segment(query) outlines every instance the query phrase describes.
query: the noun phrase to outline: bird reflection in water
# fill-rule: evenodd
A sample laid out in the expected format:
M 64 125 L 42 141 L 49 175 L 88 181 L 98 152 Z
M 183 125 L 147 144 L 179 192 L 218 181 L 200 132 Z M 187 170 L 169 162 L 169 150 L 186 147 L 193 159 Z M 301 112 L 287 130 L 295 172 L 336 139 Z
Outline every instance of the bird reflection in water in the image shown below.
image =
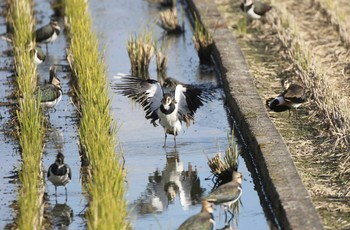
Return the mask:
M 57 199 L 55 205 L 51 211 L 52 217 L 52 222 L 53 226 L 57 227 L 60 229 L 68 229 L 68 226 L 72 223 L 73 219 L 73 211 L 71 208 L 66 202 L 62 204 L 58 203 L 57 204 Z
M 197 170 L 189 163 L 186 172 L 182 162 L 179 161 L 179 155 L 176 151 L 171 153 L 167 153 L 165 168 L 161 172 L 158 168 L 148 178 L 149 181 L 145 190 L 136 202 L 136 209 L 138 213 L 142 215 L 157 212 L 161 212 L 167 209 L 168 205 L 175 203 L 177 196 L 179 200 L 183 208 L 186 209 L 192 204 L 199 203 L 204 190 L 200 186 L 200 180 L 197 174 Z
M 63 133 L 61 129 L 50 123 L 48 123 L 47 131 L 45 137 L 45 147 L 46 151 L 51 150 L 61 150 L 62 152 L 64 145 L 65 141 Z

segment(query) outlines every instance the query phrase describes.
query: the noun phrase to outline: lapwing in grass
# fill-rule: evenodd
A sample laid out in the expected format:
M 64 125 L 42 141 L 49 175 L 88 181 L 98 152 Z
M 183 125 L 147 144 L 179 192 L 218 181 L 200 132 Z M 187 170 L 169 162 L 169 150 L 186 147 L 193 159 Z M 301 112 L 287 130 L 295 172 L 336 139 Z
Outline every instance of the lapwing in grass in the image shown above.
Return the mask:
M 60 81 L 58 77 L 56 72 L 57 68 L 56 66 L 51 66 L 50 69 L 50 78 L 49 83 L 42 86 L 38 88 L 37 96 L 38 96 L 40 91 L 40 104 L 43 108 L 47 109 L 54 108 L 60 101 L 62 97 L 63 93 L 62 89 L 61 88 Z
M 182 223 L 178 229 L 179 230 L 211 230 L 215 228 L 215 222 L 213 214 L 214 210 L 213 208 L 213 204 L 209 202 L 206 200 L 202 200 L 202 207 L 201 212 L 197 214 L 192 216 Z
M 30 52 L 33 57 L 33 59 L 34 63 L 38 65 L 39 64 L 43 63 L 45 60 L 46 56 L 42 50 L 41 47 L 37 46 L 33 49 L 34 48 L 30 49 Z
M 243 0 L 243 1 L 240 6 L 241 10 L 246 13 L 250 19 L 259 19 L 265 15 L 268 11 L 272 9 L 272 7 L 268 4 L 259 1 L 247 0 Z
M 233 214 L 231 207 L 234 203 L 238 201 L 242 194 L 242 189 L 241 185 L 243 177 L 241 173 L 239 172 L 234 171 L 232 174 L 232 180 L 229 182 L 222 185 L 221 185 L 209 194 L 205 199 L 217 205 L 219 204 L 224 207 L 225 215 L 225 223 L 229 223 L 232 219 L 234 215 Z M 227 212 L 231 213 L 231 217 L 229 221 L 227 221 Z
M 51 43 L 56 40 L 58 36 L 60 33 L 61 29 L 58 23 L 59 22 L 55 20 L 51 20 L 50 23 L 44 26 L 39 28 L 35 31 L 35 35 L 36 43 L 42 43 L 46 44 L 46 51 L 48 51 L 48 43 Z
M 64 163 L 64 155 L 60 152 L 59 152 L 56 157 L 55 163 L 51 164 L 49 168 L 48 167 L 47 177 L 50 182 L 55 186 L 55 194 L 57 197 L 57 187 L 60 186 L 64 186 L 66 195 L 67 197 L 67 189 L 66 185 L 71 181 L 72 175 L 71 169 L 68 165 Z
M 120 74 L 115 78 L 121 78 L 122 82 L 117 84 L 114 86 L 117 91 L 123 95 L 133 99 L 141 105 L 146 113 L 145 118 L 151 120 L 152 125 L 157 126 L 156 120 L 159 120 L 159 124 L 164 128 L 165 136 L 163 148 L 166 148 L 167 134 L 170 134 L 174 136 L 174 147 L 176 147 L 176 137 L 182 129 L 182 122 L 185 122 L 188 128 L 194 120 L 194 115 L 198 108 L 202 106 L 207 102 L 213 99 L 214 95 L 213 85 L 204 84 L 199 85 L 187 84 L 183 84 L 172 78 L 165 78 L 161 83 L 155 80 L 149 79 L 143 79 L 126 75 Z
M 275 112 L 282 112 L 288 110 L 289 112 L 289 117 L 291 108 L 296 110 L 300 105 L 306 101 L 306 98 L 305 89 L 302 85 L 294 83 L 291 83 L 286 90 L 276 97 L 274 98 L 270 98 L 266 100 L 266 104 L 269 109 Z

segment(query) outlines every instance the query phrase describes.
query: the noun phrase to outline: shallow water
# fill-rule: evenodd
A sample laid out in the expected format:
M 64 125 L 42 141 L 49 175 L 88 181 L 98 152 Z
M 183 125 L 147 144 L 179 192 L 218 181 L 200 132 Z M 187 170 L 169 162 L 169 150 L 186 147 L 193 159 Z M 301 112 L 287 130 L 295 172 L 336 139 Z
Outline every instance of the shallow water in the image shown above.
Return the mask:
M 55 195 L 55 188 L 47 179 L 46 191 L 49 198 L 49 206 L 47 210 L 48 214 L 52 216 L 52 222 L 55 228 L 64 228 L 67 226 L 72 229 L 82 229 L 85 225 L 85 219 L 80 215 L 85 209 L 87 203 L 80 181 L 80 159 L 78 149 L 77 119 L 75 109 L 72 103 L 72 99 L 69 94 L 69 86 L 70 76 L 65 71 L 67 65 L 65 49 L 67 46 L 63 30 L 63 19 L 60 19 L 61 32 L 57 39 L 54 43 L 48 45 L 48 51 L 45 62 L 42 64 L 38 65 L 38 72 L 40 76 L 40 83 L 42 84 L 49 79 L 49 68 L 53 65 L 57 65 L 57 74 L 61 82 L 61 86 L 63 91 L 63 96 L 59 104 L 55 107 L 56 111 L 49 111 L 49 125 L 45 139 L 45 147 L 43 157 L 44 168 L 47 170 L 50 164 L 54 163 L 58 151 L 61 151 L 65 157 L 65 162 L 72 168 L 72 181 L 67 185 L 68 191 L 67 199 L 66 200 L 64 187 L 58 187 L 57 192 L 57 199 Z M 48 23 L 53 12 L 48 1 L 37 1 L 35 8 L 37 12 L 36 18 L 38 22 L 37 27 L 45 25 Z M 44 52 L 46 52 L 46 45 L 41 45 Z
M 130 100 L 111 91 L 113 116 L 117 120 L 119 127 L 118 137 L 123 146 L 127 175 L 127 198 L 132 215 L 131 220 L 135 229 L 175 229 L 186 219 L 200 211 L 199 199 L 209 193 L 213 185 L 212 180 L 204 180 L 211 175 L 207 162 L 207 156 L 211 157 L 219 150 L 223 153 L 228 144 L 227 135 L 231 128 L 232 122 L 228 119 L 224 104 L 224 95 L 222 89 L 218 89 L 215 99 L 198 110 L 195 119 L 195 124 L 188 129 L 184 129 L 177 138 L 177 149 L 173 148 L 173 138 L 169 136 L 167 149 L 162 148 L 164 137 L 163 129 L 159 127 L 154 128 L 145 118 L 141 107 L 133 105 Z M 204 72 L 200 71 L 198 58 L 192 42 L 192 32 L 186 17 L 185 22 L 186 33 L 182 36 L 165 36 L 161 29 L 154 25 L 154 21 L 160 11 L 156 4 L 151 4 L 146 1 L 90 1 L 95 30 L 101 36 L 101 49 L 106 47 L 106 58 L 109 80 L 115 82 L 113 76 L 117 73 L 129 73 L 130 65 L 126 47 L 129 36 L 140 33 L 146 29 L 154 31 L 155 39 L 170 44 L 168 52 L 168 65 L 167 74 L 185 83 L 199 83 L 210 82 L 218 84 L 215 72 Z M 269 229 L 268 225 L 252 180 L 242 158 L 239 158 L 239 170 L 243 173 L 245 180 L 242 185 L 244 192 L 241 200 L 242 204 L 238 218 L 238 229 Z M 223 211 L 218 207 L 214 215 L 217 223 L 216 228 L 224 227 L 224 218 Z M 152 60 L 149 72 L 152 79 L 156 79 L 155 60 Z
M 199 199 L 209 193 L 213 185 L 212 180 L 206 180 L 210 175 L 210 170 L 207 164 L 207 156 L 211 157 L 219 150 L 223 153 L 228 145 L 227 136 L 231 129 L 232 122 L 228 117 L 224 105 L 225 98 L 222 89 L 218 87 L 214 100 L 206 104 L 197 111 L 194 124 L 188 129 L 184 129 L 177 138 L 177 149 L 173 148 L 172 135 L 168 139 L 168 148 L 162 148 L 164 137 L 163 129 L 159 127 L 154 128 L 145 118 L 141 107 L 133 105 L 130 100 L 111 91 L 112 105 L 111 111 L 119 126 L 118 137 L 124 151 L 125 165 L 127 172 L 127 190 L 126 197 L 130 210 L 130 220 L 135 229 L 175 229 L 186 219 L 200 211 Z M 192 42 L 192 32 L 187 19 L 185 18 L 186 33 L 182 36 L 165 36 L 161 29 L 154 25 L 154 20 L 158 18 L 159 9 L 156 5 L 143 0 L 128 1 L 124 0 L 113 1 L 109 0 L 96 1 L 91 0 L 88 7 L 92 13 L 94 27 L 101 41 L 101 51 L 105 49 L 105 57 L 109 84 L 115 82 L 114 74 L 120 73 L 129 73 L 130 67 L 126 46 L 129 37 L 146 29 L 154 31 L 156 40 L 170 45 L 168 52 L 168 75 L 186 83 L 205 83 L 210 82 L 215 85 L 220 85 L 215 72 L 204 72 L 200 70 L 198 58 Z M 73 172 L 73 178 L 68 187 L 68 200 L 65 199 L 64 188 L 59 187 L 57 199 L 54 194 L 54 186 L 48 181 L 46 188 L 50 205 L 46 211 L 51 218 L 54 228 L 86 229 L 86 222 L 81 214 L 86 205 L 86 198 L 80 182 L 80 162 L 77 144 L 78 140 L 75 110 L 69 95 L 69 77 L 62 67 L 57 69 L 64 94 L 62 100 L 58 105 L 55 112 L 51 111 L 49 119 L 50 123 L 45 142 L 43 161 L 46 170 L 53 161 L 58 151 L 62 151 Z M 240 157 L 238 170 L 243 173 L 245 179 L 242 184 L 243 189 L 238 224 L 233 227 L 240 229 L 269 229 L 255 186 L 243 159 Z M 0 228 L 13 222 L 15 217 L 14 210 L 10 206 L 16 199 L 17 186 L 11 180 L 2 176 L 0 186 Z M 21 165 L 17 143 L 0 131 L 1 174 L 7 176 L 13 175 L 12 171 Z M 40 84 L 48 79 L 50 65 L 55 64 L 67 65 L 64 49 L 67 45 L 62 33 L 54 43 L 50 45 L 46 62 L 38 66 Z M 36 6 L 38 26 L 47 24 L 52 13 L 48 1 L 42 0 Z M 6 71 L 0 71 L 0 88 L 0 100 L 5 101 L 10 91 L 6 77 L 11 74 Z M 224 228 L 224 213 L 218 206 L 214 214 L 217 223 L 216 228 Z M 0 112 L 3 117 L 0 121 L 3 130 L 9 118 L 8 107 L 0 107 Z M 149 72 L 151 77 L 156 79 L 156 66 L 153 58 Z M 10 59 L 2 55 L 0 59 L 1 65 L 8 63 Z M 1 40 L 0 45 L 2 50 L 7 49 L 7 44 Z M 4 32 L 4 26 L 0 23 L 0 32 Z
M 51 216 L 51 220 L 54 228 L 64 228 L 69 225 L 73 229 L 82 229 L 85 225 L 85 220 L 78 214 L 86 207 L 86 201 L 80 183 L 80 161 L 77 143 L 78 139 L 75 109 L 71 103 L 71 99 L 68 94 L 69 88 L 69 77 L 63 70 L 67 69 L 60 65 L 67 65 L 65 58 L 65 53 L 66 43 L 62 29 L 59 37 L 53 44 L 49 44 L 45 62 L 37 66 L 39 83 L 43 84 L 49 80 L 49 69 L 51 65 L 58 65 L 57 73 L 60 80 L 63 92 L 63 96 L 61 101 L 56 107 L 56 111 L 49 111 L 47 117 L 49 122 L 44 142 L 45 146 L 43 154 L 43 163 L 46 182 L 46 170 L 54 161 L 59 150 L 65 155 L 65 161 L 72 168 L 73 174 L 72 180 L 68 185 L 68 196 L 66 201 L 64 188 L 59 186 L 57 198 L 54 194 L 55 192 L 54 186 L 47 181 L 45 192 L 48 194 L 48 205 L 45 215 Z M 2 155 L 1 159 L 1 175 L 12 175 L 11 172 L 14 168 L 16 172 L 21 165 L 18 149 L 18 144 L 13 141 L 9 141 L 9 137 L 5 135 L 1 132 L 1 140 L 3 140 L 0 151 Z M 1 195 L 0 227 L 13 223 L 15 217 L 14 210 L 7 205 L 11 204 L 17 197 L 16 191 L 17 187 L 9 182 L 10 180 L 1 177 Z M 52 12 L 48 1 L 36 1 L 35 9 L 36 13 L 37 27 L 43 26 L 49 22 Z M 9 73 L 5 71 L 0 71 L 1 77 L 1 89 L 5 88 L 5 90 L 1 90 L 1 101 L 9 101 L 5 97 L 11 92 L 6 84 L 6 77 Z M 5 122 L 9 120 L 8 107 L 0 107 L 2 116 L 6 117 L 0 121 L 3 129 Z M 0 44 L 3 50 L 10 48 L 2 39 Z M 12 57 L 5 57 L 5 63 L 11 62 Z M 5 32 L 5 27 L 1 22 L 1 33 Z M 40 47 L 46 52 L 45 44 Z M 60 21 L 61 29 L 64 22 Z
M 11 129 L 8 125 L 10 121 L 10 107 L 0 106 L 0 155 L 0 193 L 0 228 L 12 222 L 14 215 L 13 210 L 11 206 L 16 199 L 17 184 L 15 182 L 17 178 L 17 169 L 20 164 L 20 157 L 18 153 L 18 148 L 16 142 L 5 133 Z M 11 62 L 4 51 L 9 49 L 7 42 L 0 38 L 0 47 L 1 51 L 0 58 L 0 101 L 4 102 L 8 101 L 7 97 L 12 91 L 10 83 L 12 73 L 7 70 Z M 0 17 L 0 34 L 6 32 L 6 27 L 4 23 L 4 18 Z

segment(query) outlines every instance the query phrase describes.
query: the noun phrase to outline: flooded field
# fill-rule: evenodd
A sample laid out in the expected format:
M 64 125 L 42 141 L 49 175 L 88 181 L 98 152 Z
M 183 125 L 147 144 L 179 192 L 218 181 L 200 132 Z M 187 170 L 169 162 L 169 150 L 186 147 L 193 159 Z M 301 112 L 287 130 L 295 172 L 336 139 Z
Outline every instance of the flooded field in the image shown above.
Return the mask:
M 223 153 L 228 145 L 227 134 L 231 130 L 232 122 L 228 117 L 224 105 L 224 92 L 219 88 L 216 92 L 216 98 L 198 110 L 195 119 L 195 124 L 181 132 L 177 139 L 177 149 L 173 148 L 172 136 L 168 140 L 168 148 L 162 148 L 164 137 L 163 129 L 159 127 L 154 128 L 144 117 L 144 113 L 141 107 L 133 105 L 130 100 L 111 91 L 112 105 L 112 110 L 120 128 L 118 134 L 119 140 L 123 146 L 127 176 L 127 198 L 130 208 L 134 213 L 131 220 L 135 229 L 174 229 L 190 216 L 199 212 L 201 207 L 198 200 L 210 192 L 213 184 L 210 180 L 204 180 L 211 175 L 207 162 L 207 156 L 211 157 L 219 150 Z M 126 44 L 130 35 L 141 33 L 146 29 L 154 31 L 155 40 L 169 44 L 168 55 L 168 66 L 167 75 L 185 83 L 198 83 L 211 82 L 216 85 L 221 85 L 214 71 L 209 72 L 201 71 L 198 58 L 192 40 L 192 28 L 185 16 L 185 34 L 181 36 L 167 36 L 160 27 L 154 26 L 160 11 L 157 4 L 152 4 L 145 1 L 124 1 L 112 2 L 107 0 L 99 2 L 90 2 L 90 6 L 96 31 L 101 34 L 101 50 L 106 46 L 106 59 L 110 81 L 114 82 L 113 76 L 117 73 L 130 73 L 130 64 L 126 48 Z M 242 203 L 238 219 L 238 229 L 244 229 L 265 229 L 269 228 L 256 191 L 249 172 L 246 167 L 244 160 L 239 158 L 239 169 L 244 175 Z M 224 227 L 224 212 L 218 207 L 215 213 L 218 228 Z M 153 60 L 150 67 L 150 75 L 152 79 L 157 79 L 155 61 Z M 110 23 L 106 24 L 106 17 Z M 175 184 L 172 189 L 168 187 Z
M 212 157 L 217 151 L 224 152 L 228 144 L 227 134 L 231 132 L 233 123 L 225 108 L 225 96 L 220 86 L 220 80 L 214 70 L 202 70 L 192 40 L 192 29 L 186 16 L 182 19 L 182 8 L 178 6 L 178 13 L 180 20 L 185 20 L 185 34 L 180 36 L 167 36 L 155 23 L 160 11 L 158 5 L 141 0 L 135 1 L 118 0 L 89 1 L 89 7 L 93 20 L 94 28 L 100 39 L 100 51 L 104 51 L 109 81 L 110 85 L 118 81 L 113 77 L 118 73 L 130 73 L 130 64 L 126 46 L 129 37 L 147 30 L 153 31 L 155 40 L 159 43 L 169 44 L 167 75 L 185 83 L 211 83 L 217 86 L 215 98 L 197 111 L 194 124 L 180 133 L 177 139 L 177 149 L 173 148 L 173 136 L 168 137 L 168 147 L 163 149 L 164 133 L 160 126 L 155 128 L 144 117 L 144 112 L 140 106 L 136 106 L 127 98 L 110 91 L 113 116 L 118 125 L 118 139 L 124 151 L 127 193 L 126 197 L 131 215 L 130 220 L 134 229 L 175 229 L 190 216 L 199 212 L 201 208 L 200 199 L 208 194 L 213 186 L 213 181 L 205 179 L 211 176 L 206 157 Z M 58 151 L 62 151 L 73 172 L 73 178 L 68 187 L 68 197 L 66 201 L 63 188 L 59 187 L 57 200 L 54 194 L 54 186 L 48 182 L 46 187 L 49 203 L 46 214 L 56 227 L 67 226 L 71 229 L 86 229 L 86 224 L 83 215 L 87 202 L 80 181 L 80 160 L 78 150 L 77 118 L 69 94 L 69 77 L 64 68 L 57 68 L 64 95 L 55 112 L 50 112 L 50 122 L 45 141 L 43 161 L 46 170 L 53 161 Z M 2 175 L 0 188 L 1 206 L 0 228 L 12 223 L 16 215 L 11 205 L 16 199 L 17 185 L 12 183 L 12 179 L 5 177 L 13 175 L 20 163 L 20 157 L 17 143 L 2 132 L 0 136 L 2 143 L 0 149 L 2 159 L 0 167 Z M 240 157 L 238 170 L 244 174 L 240 211 L 232 226 L 239 229 L 269 229 L 269 222 L 266 218 L 257 192 L 251 174 L 247 168 L 244 159 Z M 37 67 L 41 83 L 48 79 L 49 67 L 54 64 L 67 65 L 65 58 L 66 41 L 62 33 L 54 44 L 50 45 L 45 63 Z M 48 1 L 36 1 L 38 26 L 46 24 L 52 12 Z M 8 81 L 11 72 L 1 70 L 1 101 L 8 101 L 6 97 L 11 91 L 11 86 Z M 218 206 L 214 214 L 217 229 L 224 227 L 224 212 Z M 8 107 L 0 107 L 2 130 L 6 129 L 6 124 L 10 119 Z M 156 66 L 153 58 L 149 71 L 150 77 L 156 79 Z M 9 57 L 2 55 L 0 60 L 3 68 L 11 62 Z M 11 47 L 1 40 L 0 47 L 5 50 Z M 1 23 L 1 33 L 5 31 L 5 25 Z M 64 27 L 61 19 L 60 26 Z

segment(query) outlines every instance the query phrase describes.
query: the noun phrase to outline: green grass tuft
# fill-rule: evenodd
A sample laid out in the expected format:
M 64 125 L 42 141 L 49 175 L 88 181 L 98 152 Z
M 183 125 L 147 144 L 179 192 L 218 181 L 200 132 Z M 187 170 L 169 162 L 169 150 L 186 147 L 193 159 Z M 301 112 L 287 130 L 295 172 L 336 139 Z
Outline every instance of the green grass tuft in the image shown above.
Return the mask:
M 126 202 L 124 198 L 125 189 L 124 186 L 125 174 L 120 163 L 122 153 L 116 152 L 116 124 L 112 119 L 110 112 L 110 101 L 108 93 L 106 74 L 104 62 L 98 49 L 98 41 L 95 34 L 92 31 L 92 25 L 90 15 L 87 11 L 86 3 L 82 0 L 67 0 L 65 10 L 67 18 L 66 24 L 68 28 L 68 34 L 70 45 L 68 57 L 76 82 L 76 87 L 81 117 L 80 122 L 79 131 L 80 143 L 84 152 L 90 163 L 91 173 L 92 177 L 88 179 L 87 189 L 90 196 L 90 201 L 89 208 L 87 212 L 87 224 L 89 229 L 126 229 L 130 227 L 127 219 Z
M 43 177 L 41 160 L 43 144 L 43 134 L 44 130 L 43 121 L 43 116 L 40 109 L 40 105 L 36 100 L 34 93 L 36 86 L 36 66 L 33 61 L 29 51 L 30 45 L 33 41 L 33 30 L 34 26 L 31 5 L 31 1 L 27 0 L 17 0 L 8 2 L 9 8 L 7 17 L 13 30 L 12 36 L 15 64 L 17 74 L 18 96 L 18 108 L 17 112 L 19 144 L 21 149 L 22 159 L 22 166 L 19 175 L 21 186 L 18 197 L 19 211 L 18 217 L 16 222 L 18 229 L 26 229 L 41 228 L 42 224 L 43 208 Z

